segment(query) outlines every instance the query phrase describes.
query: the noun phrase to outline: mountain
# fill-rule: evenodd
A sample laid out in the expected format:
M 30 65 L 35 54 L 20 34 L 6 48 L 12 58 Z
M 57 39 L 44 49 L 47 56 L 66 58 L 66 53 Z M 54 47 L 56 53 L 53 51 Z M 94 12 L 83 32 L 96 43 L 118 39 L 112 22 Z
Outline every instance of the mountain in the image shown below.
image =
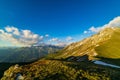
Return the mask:
M 119 69 L 120 61 L 120 36 L 119 38 L 120 32 L 120 28 L 114 27 L 111 28 L 106 28 L 98 33 L 90 37 L 83 40 L 69 45 L 63 49 L 59 51 L 55 54 L 49 54 L 43 58 L 39 60 L 32 63 L 20 66 L 18 64 L 16 65 L 11 66 L 8 70 L 5 71 L 3 77 L 0 79 L 3 80 L 9 80 L 7 79 L 14 80 L 120 80 L 120 67 Z M 112 64 L 118 65 L 118 67 L 111 67 L 113 66 Z M 102 63 L 102 65 L 96 63 L 97 60 L 100 63 Z M 109 64 L 111 66 L 106 66 Z
M 39 46 L 25 47 L 10 48 L 0 48 L 0 62 L 10 62 L 14 63 L 19 62 L 29 62 L 39 59 L 44 56 L 50 53 L 55 53 L 57 51 L 62 49 L 62 47 L 55 46 L 49 45 L 45 45 L 43 46 Z
M 101 31 L 97 34 L 94 35 L 79 42 L 73 43 L 65 48 L 64 49 L 62 53 L 59 57 L 63 57 L 74 56 L 79 56 L 87 54 L 88 55 L 91 57 L 92 56 L 98 56 L 96 55 L 103 57 L 101 56 L 108 58 L 120 58 L 120 54 L 118 54 L 120 50 L 119 48 L 120 46 L 119 47 L 120 42 L 119 44 L 120 39 L 119 36 L 120 32 L 120 28 L 107 28 Z M 114 51 L 114 55 L 113 53 Z
M 120 36 L 119 38 L 120 32 L 120 28 L 116 27 L 111 27 L 113 28 L 106 28 L 98 33 L 90 37 L 78 42 L 70 44 L 70 45 L 64 48 L 61 52 L 61 53 L 56 56 L 53 56 L 57 59 L 63 58 L 67 58 L 73 56 L 79 56 L 88 55 L 89 60 L 92 60 L 96 58 L 96 57 L 98 58 L 106 61 L 109 62 L 109 61 L 112 62 L 112 61 L 116 63 L 114 64 L 120 65 L 120 63 L 116 61 L 120 61 Z

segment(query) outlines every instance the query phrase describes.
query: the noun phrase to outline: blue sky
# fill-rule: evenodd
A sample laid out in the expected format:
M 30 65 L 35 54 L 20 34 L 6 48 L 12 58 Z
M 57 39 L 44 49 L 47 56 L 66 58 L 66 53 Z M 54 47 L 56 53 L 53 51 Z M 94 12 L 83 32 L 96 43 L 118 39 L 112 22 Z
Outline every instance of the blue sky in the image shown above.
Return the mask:
M 30 30 L 32 33 L 37 34 L 41 36 L 43 35 L 44 37 L 47 33 L 50 37 L 51 38 L 55 38 L 66 39 L 66 37 L 71 38 L 69 37 L 74 38 L 73 41 L 77 41 L 83 38 L 84 37 L 86 37 L 91 33 L 87 34 L 83 34 L 83 32 L 87 30 L 92 26 L 98 27 L 108 23 L 114 18 L 120 15 L 120 0 L 0 0 L 0 29 L 4 29 L 7 26 L 11 27 L 12 26 L 22 31 L 23 30 Z M 3 41 L 6 42 L 6 41 L 2 40 L 1 41 L 1 46 L 3 43 Z M 45 41 L 46 41 L 49 39 L 47 38 Z

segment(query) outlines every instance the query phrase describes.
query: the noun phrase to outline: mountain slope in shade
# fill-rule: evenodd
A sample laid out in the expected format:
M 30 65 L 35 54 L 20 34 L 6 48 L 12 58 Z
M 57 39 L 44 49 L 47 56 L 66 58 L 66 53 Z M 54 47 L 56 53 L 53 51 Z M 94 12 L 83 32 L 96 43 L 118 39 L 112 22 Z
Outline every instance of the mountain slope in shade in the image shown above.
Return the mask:
M 0 60 L 1 64 L 3 62 L 8 62 L 9 63 L 10 62 L 14 63 L 18 62 L 16 63 L 21 62 L 29 62 L 39 59 L 44 56 L 50 53 L 55 53 L 57 51 L 62 49 L 62 47 L 54 46 L 50 45 L 47 45 L 43 46 L 38 46 L 26 47 L 22 47 L 18 48 L 20 47 L 16 48 L 0 48 Z

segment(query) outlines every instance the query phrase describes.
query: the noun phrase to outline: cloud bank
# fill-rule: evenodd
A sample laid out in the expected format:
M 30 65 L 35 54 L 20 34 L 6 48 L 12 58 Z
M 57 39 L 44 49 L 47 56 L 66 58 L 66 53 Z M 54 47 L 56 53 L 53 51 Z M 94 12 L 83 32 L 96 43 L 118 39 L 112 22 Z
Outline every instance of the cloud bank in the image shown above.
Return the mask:
M 22 30 L 17 28 L 13 26 L 9 26 L 5 27 L 5 29 L 0 29 L 0 39 L 6 41 L 7 41 L 17 46 L 30 46 L 36 44 L 37 44 L 42 41 L 44 37 L 37 34 L 34 34 L 32 31 L 28 30 Z
M 57 46 L 63 46 L 61 47 L 68 45 L 73 42 L 74 39 L 70 36 L 65 37 L 63 40 L 62 40 L 58 38 L 51 38 L 49 41 L 49 43 L 54 45 Z
M 58 38 L 56 37 L 52 37 L 48 35 L 50 34 L 43 35 L 45 36 L 37 34 L 36 34 L 31 31 L 32 30 L 27 30 L 19 29 L 13 26 L 7 26 L 3 29 L 0 29 L 0 42 L 1 40 L 5 42 L 5 40 L 8 44 L 8 42 L 12 44 L 14 46 L 23 46 L 21 47 L 25 46 L 38 45 L 39 45 L 43 44 L 48 45 L 65 46 L 73 42 L 74 41 L 73 37 L 69 36 L 63 38 L 65 39 Z M 102 26 L 95 27 L 93 26 L 89 28 L 90 29 L 84 31 L 83 33 L 86 34 L 99 32 L 101 30 L 107 27 L 120 27 L 120 16 L 116 17 L 112 20 L 110 21 L 109 22 L 109 23 Z
M 120 16 L 119 16 L 117 17 L 116 17 L 107 24 L 103 25 L 104 26 L 94 27 L 95 26 L 90 27 L 87 31 L 84 31 L 84 34 L 94 32 L 96 32 L 94 33 L 98 32 L 103 29 L 107 27 L 120 27 Z
M 42 45 L 52 45 L 61 46 L 65 46 L 69 44 L 74 39 L 70 36 L 66 37 L 67 38 L 62 39 L 51 37 L 50 38 L 49 34 L 43 35 L 45 36 L 37 34 L 36 34 L 31 31 L 32 30 L 27 30 L 26 28 L 26 30 L 15 28 L 17 27 L 11 26 L 7 26 L 3 29 L 0 29 L 0 42 L 1 40 L 7 43 L 10 43 L 11 46 L 24 47 L 35 45 L 35 46 Z M 1 47 L 1 42 L 0 45 Z M 3 43 L 2 45 L 4 45 Z
M 70 36 L 69 35 L 66 39 L 66 41 L 70 41 L 74 39 Z

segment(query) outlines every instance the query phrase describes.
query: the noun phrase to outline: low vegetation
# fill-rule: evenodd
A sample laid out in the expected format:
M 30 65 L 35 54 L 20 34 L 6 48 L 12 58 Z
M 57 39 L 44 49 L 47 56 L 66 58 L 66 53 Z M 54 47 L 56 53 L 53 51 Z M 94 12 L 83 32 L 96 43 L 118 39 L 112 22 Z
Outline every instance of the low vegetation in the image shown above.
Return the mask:
M 23 78 L 24 76 L 24 80 L 120 80 L 120 73 L 119 75 L 120 71 L 120 70 L 118 70 L 114 68 L 107 67 L 94 64 L 91 62 L 90 61 L 86 62 L 80 62 L 70 61 L 70 62 L 62 60 L 40 60 L 36 62 L 34 62 L 34 63 L 22 66 L 21 66 L 15 70 L 10 73 L 11 69 L 15 69 L 14 68 L 13 66 L 6 71 L 7 74 L 4 74 L 4 75 L 1 80 L 6 80 L 11 79 L 9 80 L 14 80 L 18 77 L 16 77 L 18 73 L 22 75 Z M 9 75 L 12 74 L 11 76 Z

